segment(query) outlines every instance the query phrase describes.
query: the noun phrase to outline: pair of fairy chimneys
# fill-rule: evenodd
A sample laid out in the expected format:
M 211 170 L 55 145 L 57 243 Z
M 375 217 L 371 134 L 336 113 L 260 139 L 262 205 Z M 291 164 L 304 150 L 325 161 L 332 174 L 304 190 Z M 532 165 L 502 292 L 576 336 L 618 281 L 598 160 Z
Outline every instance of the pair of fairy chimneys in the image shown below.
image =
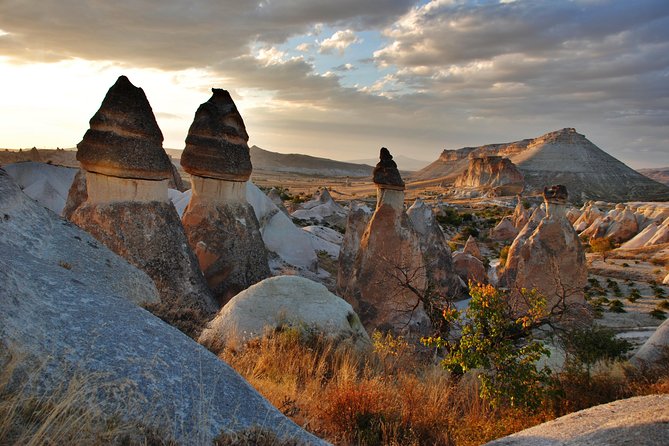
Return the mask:
M 163 137 L 149 103 L 142 89 L 134 86 L 125 76 L 120 76 L 108 92 L 99 109 L 90 121 L 90 128 L 78 146 L 77 158 L 87 173 L 88 189 L 88 201 L 99 203 L 117 201 L 168 201 L 167 185 L 174 172 L 170 160 L 162 147 Z M 251 176 L 252 168 L 247 142 L 248 138 L 244 123 L 229 93 L 220 89 L 212 89 L 213 96 L 198 108 L 186 139 L 186 146 L 181 158 L 181 166 L 192 176 L 193 196 L 224 200 L 242 200 L 244 190 L 241 186 Z M 232 186 L 223 183 L 232 182 Z

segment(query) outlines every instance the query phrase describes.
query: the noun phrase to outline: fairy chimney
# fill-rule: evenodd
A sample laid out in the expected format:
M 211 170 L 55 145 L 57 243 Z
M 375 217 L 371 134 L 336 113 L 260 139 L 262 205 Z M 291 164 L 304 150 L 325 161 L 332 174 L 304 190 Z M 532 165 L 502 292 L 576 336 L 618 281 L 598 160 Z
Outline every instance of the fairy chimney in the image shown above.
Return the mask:
M 501 276 L 501 283 L 510 288 L 514 307 L 519 311 L 525 310 L 525 304 L 521 294 L 522 289 L 530 290 L 535 289 L 547 297 L 547 309 L 556 309 L 574 319 L 588 319 L 583 292 L 587 277 L 587 269 L 584 250 L 576 232 L 566 217 L 568 193 L 565 186 L 559 185 L 544 189 L 544 198 L 547 214 L 538 222 L 536 216 L 530 219 L 511 246 L 505 267 Z
M 262 240 L 258 221 L 252 207 L 246 200 L 246 182 L 253 171 L 247 142 L 249 138 L 242 118 L 228 91 L 220 89 L 212 89 L 213 94 L 210 99 L 198 108 L 186 139 L 186 146 L 181 158 L 181 165 L 191 177 L 192 197 L 181 219 L 190 245 L 195 252 L 208 284 L 221 306 L 236 294 L 270 275 L 266 248 Z
M 121 76 L 109 90 L 100 107 L 90 121 L 90 128 L 78 145 L 77 157 L 86 175 L 79 180 L 80 189 L 71 189 L 68 202 L 74 204 L 68 212 L 70 220 L 91 234 L 115 252 L 148 274 L 154 281 L 161 295 L 162 305 L 156 312 L 172 313 L 187 309 L 209 314 L 216 310 L 216 305 L 207 287 L 194 255 L 189 247 L 176 210 L 169 200 L 167 188 L 172 169 L 169 158 L 162 147 L 163 136 L 157 124 L 150 105 L 142 89 L 134 86 L 125 76 Z

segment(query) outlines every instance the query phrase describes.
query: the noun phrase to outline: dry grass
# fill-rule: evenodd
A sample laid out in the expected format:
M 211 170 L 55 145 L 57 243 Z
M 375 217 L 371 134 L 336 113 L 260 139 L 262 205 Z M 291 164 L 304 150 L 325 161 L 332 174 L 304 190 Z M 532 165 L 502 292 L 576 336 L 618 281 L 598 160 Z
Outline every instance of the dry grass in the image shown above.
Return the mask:
M 375 351 L 363 352 L 336 347 L 320 338 L 300 339 L 299 334 L 289 331 L 268 337 L 254 343 L 242 351 L 226 351 L 221 357 L 228 362 L 271 402 L 300 425 L 334 444 L 387 445 L 476 445 L 517 431 L 554 417 L 556 412 L 546 409 L 529 415 L 514 409 L 493 409 L 478 397 L 478 387 L 475 379 L 454 380 L 445 370 L 429 361 L 425 354 L 414 351 L 407 343 L 377 337 Z

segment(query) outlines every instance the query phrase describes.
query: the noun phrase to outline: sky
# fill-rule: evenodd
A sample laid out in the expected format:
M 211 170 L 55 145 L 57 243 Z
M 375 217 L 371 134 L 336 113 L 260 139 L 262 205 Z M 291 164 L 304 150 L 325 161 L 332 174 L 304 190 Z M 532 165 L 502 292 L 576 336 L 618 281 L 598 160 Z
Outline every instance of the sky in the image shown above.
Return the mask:
M 122 73 L 145 91 L 164 135 L 164 148 L 181 149 L 197 106 L 209 98 L 211 87 L 229 89 L 244 119 L 252 144 L 282 153 L 301 153 L 341 160 L 375 158 L 381 145 L 410 158 L 434 161 L 443 150 L 530 138 L 566 127 L 574 127 L 601 148 L 634 168 L 669 166 L 669 0 L 659 0 L 255 0 L 0 0 L 0 148 L 73 147 L 80 141 L 107 90 Z

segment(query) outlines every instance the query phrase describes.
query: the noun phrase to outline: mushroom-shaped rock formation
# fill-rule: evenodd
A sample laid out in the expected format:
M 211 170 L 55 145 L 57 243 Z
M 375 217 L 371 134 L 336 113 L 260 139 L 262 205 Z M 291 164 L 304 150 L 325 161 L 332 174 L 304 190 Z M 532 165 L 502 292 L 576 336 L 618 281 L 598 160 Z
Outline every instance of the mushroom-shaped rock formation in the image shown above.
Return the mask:
M 357 347 L 365 348 L 371 345 L 369 337 L 358 317 L 349 304 L 341 298 L 329 292 L 325 286 L 300 276 L 279 276 L 266 279 L 248 288 L 232 298 L 219 312 L 202 333 L 198 341 L 214 353 L 220 353 L 227 347 L 243 347 L 248 341 L 258 338 L 279 328 L 289 326 L 300 330 L 319 333 L 338 342 L 347 343 Z
M 502 283 L 511 289 L 513 304 L 518 311 L 523 311 L 526 305 L 520 294 L 523 288 L 529 290 L 536 289 L 547 298 L 547 306 L 549 310 L 555 309 L 563 314 L 568 313 L 569 319 L 582 319 L 587 317 L 583 292 L 587 277 L 587 270 L 584 250 L 576 232 L 566 218 L 567 192 L 565 186 L 554 186 L 543 191 L 546 208 L 546 216 L 532 229 L 537 220 L 531 219 L 512 244 L 509 252 L 506 265 L 500 278 Z
M 68 201 L 74 209 L 67 209 L 70 220 L 88 232 L 112 250 L 149 275 L 161 294 L 162 305 L 152 309 L 158 314 L 176 321 L 184 311 L 196 311 L 204 318 L 216 311 L 216 306 L 188 243 L 175 208 L 168 199 L 167 183 L 171 173 L 171 164 L 161 145 L 162 137 L 147 99 L 142 90 L 133 86 L 123 75 L 110 89 L 100 108 L 91 120 L 91 127 L 80 144 L 77 156 L 86 172 L 86 193 L 82 194 L 80 188 L 72 187 Z M 197 327 L 192 327 L 191 334 L 197 331 Z M 77 207 L 76 201 L 85 200 Z
M 252 207 L 246 199 L 246 183 L 251 173 L 251 162 L 247 144 L 248 136 L 242 119 L 229 93 L 220 89 L 212 89 L 213 96 L 198 108 L 186 139 L 186 146 L 181 159 L 182 167 L 191 175 L 192 197 L 182 217 L 182 222 L 190 244 L 197 256 L 199 263 L 209 286 L 221 305 L 236 294 L 270 275 L 266 248 L 263 242 L 256 216 Z
M 404 183 L 388 150 L 383 148 L 380 155 L 381 160 L 375 169 L 374 180 L 377 186 L 377 207 L 362 235 L 350 276 L 339 275 L 338 288 L 360 316 L 367 330 L 379 329 L 420 334 L 427 333 L 431 326 L 430 315 L 432 308 L 425 308 L 424 301 L 413 290 L 427 290 L 431 284 L 444 291 L 441 296 L 450 297 L 453 290 L 448 288 L 453 279 L 450 252 L 445 244 L 440 230 L 436 224 L 425 222 L 426 233 L 422 235 L 415 229 L 404 210 Z M 352 253 L 345 241 L 340 256 L 340 266 L 352 257 Z M 428 250 L 424 250 L 430 242 L 434 245 Z M 358 232 L 349 227 L 348 231 Z

